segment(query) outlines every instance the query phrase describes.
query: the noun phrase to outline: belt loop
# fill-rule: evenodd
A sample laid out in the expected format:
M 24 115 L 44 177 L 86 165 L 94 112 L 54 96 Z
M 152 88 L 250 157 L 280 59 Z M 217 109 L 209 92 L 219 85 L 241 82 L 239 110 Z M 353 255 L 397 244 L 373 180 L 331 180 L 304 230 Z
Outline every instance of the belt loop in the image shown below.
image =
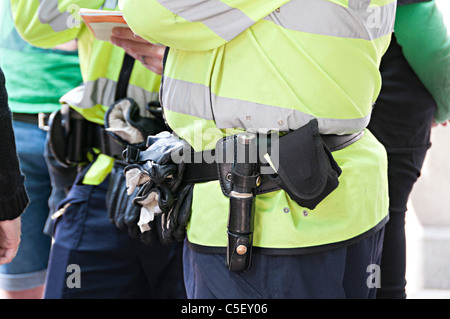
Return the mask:
M 45 131 L 49 131 L 48 118 L 49 118 L 48 114 L 41 112 L 39 113 L 38 114 L 38 126 L 41 130 Z M 47 124 L 46 122 L 47 119 Z

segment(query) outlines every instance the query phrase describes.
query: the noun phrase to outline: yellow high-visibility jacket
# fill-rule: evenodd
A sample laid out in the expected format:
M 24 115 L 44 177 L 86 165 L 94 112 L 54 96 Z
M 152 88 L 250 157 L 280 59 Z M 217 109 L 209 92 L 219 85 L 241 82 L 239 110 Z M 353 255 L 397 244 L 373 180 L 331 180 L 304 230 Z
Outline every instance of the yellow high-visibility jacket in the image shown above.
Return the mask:
M 298 253 L 350 243 L 381 228 L 388 218 L 387 166 L 385 149 L 366 128 L 369 121 L 372 107 L 380 91 L 381 80 L 378 68 L 381 58 L 388 46 L 393 29 L 396 6 L 396 0 L 214 0 L 204 1 L 182 0 L 120 0 L 119 6 L 131 28 L 138 34 L 151 42 L 164 44 L 170 48 L 167 54 L 162 82 L 162 103 L 167 122 L 177 134 L 191 144 L 196 151 L 214 148 L 216 141 L 225 135 L 248 129 L 276 129 L 282 132 L 298 129 L 313 118 L 318 119 L 320 133 L 326 134 L 345 134 L 366 130 L 364 136 L 354 144 L 332 154 L 342 169 L 339 187 L 312 211 L 299 206 L 282 190 L 257 196 L 253 245 L 268 253 L 281 254 Z M 227 225 L 229 200 L 222 192 L 218 181 L 195 184 L 193 196 L 192 215 L 187 228 L 188 242 L 192 248 L 204 251 L 221 251 L 227 244 Z

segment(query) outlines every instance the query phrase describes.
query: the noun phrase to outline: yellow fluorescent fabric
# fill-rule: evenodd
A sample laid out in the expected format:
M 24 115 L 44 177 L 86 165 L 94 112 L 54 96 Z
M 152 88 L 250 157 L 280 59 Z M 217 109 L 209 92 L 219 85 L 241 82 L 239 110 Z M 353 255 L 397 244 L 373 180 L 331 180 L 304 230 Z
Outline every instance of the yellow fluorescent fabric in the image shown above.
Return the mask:
M 162 0 L 164 1 L 119 1 L 119 7 L 124 13 L 143 11 L 147 14 L 138 18 L 130 17 L 125 14 L 125 18 L 131 27 L 136 30 L 142 30 L 138 33 L 151 42 L 164 44 L 173 48 L 192 51 L 213 49 L 224 44 L 232 39 L 272 11 L 289 0 L 263 1 L 253 1 L 243 0 L 233 1 L 229 0 L 189 1 L 178 0 L 174 1 Z M 148 23 L 148 21 L 159 21 L 156 23 Z

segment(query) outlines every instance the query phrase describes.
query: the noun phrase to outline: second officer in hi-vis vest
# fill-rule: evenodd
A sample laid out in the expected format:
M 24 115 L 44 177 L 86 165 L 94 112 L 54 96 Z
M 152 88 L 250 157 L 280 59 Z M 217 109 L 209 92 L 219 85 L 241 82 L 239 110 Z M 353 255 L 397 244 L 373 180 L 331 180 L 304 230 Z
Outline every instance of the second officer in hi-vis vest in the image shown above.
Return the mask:
M 122 152 L 129 143 L 137 147 L 145 144 L 146 135 L 155 134 L 166 127 L 158 115 L 158 94 L 161 76 L 147 69 L 145 63 L 152 59 L 136 61 L 122 49 L 107 41 L 98 41 L 85 24 L 80 23 L 79 8 L 117 10 L 117 0 L 11 0 L 11 7 L 17 28 L 25 39 L 36 46 L 49 47 L 77 38 L 83 84 L 60 99 L 63 104 L 61 112 L 53 115 L 50 128 L 52 149 L 59 161 L 68 165 L 79 165 L 80 173 L 68 196 L 60 205 L 61 209 L 55 216 L 54 240 L 51 253 L 44 297 L 53 299 L 70 298 L 185 298 L 185 292 L 182 279 L 181 255 L 182 244 L 163 245 L 158 238 L 156 226 L 152 231 L 141 234 L 138 227 L 139 213 L 127 199 L 122 163 Z M 70 277 L 76 278 L 70 265 L 78 266 L 79 285 L 68 286 Z M 125 131 L 125 123 L 130 125 Z M 160 53 L 158 67 L 162 57 Z

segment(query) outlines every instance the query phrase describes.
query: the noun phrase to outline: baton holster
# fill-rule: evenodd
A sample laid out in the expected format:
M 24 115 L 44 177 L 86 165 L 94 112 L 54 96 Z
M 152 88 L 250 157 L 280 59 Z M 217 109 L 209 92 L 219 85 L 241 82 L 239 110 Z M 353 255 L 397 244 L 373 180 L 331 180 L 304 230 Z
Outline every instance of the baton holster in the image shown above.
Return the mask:
M 232 185 L 232 190 L 229 197 L 230 203 L 229 209 L 228 230 L 228 241 L 226 258 L 228 269 L 232 271 L 245 271 L 250 268 L 252 251 L 255 210 L 254 202 L 255 200 L 255 190 L 258 182 L 259 174 L 256 158 L 257 149 L 256 138 L 255 134 L 245 133 L 237 135 L 234 139 L 235 155 L 230 177 Z

